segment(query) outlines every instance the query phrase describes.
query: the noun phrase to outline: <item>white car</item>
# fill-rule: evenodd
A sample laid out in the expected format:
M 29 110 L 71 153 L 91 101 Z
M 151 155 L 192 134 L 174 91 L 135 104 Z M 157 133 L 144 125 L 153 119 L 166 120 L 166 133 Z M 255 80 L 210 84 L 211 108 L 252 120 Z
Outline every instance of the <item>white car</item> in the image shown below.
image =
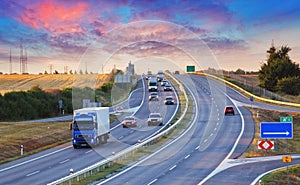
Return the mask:
M 149 116 L 147 121 L 148 125 L 148 126 L 155 125 L 162 126 L 163 124 L 163 119 L 160 113 L 151 113 Z

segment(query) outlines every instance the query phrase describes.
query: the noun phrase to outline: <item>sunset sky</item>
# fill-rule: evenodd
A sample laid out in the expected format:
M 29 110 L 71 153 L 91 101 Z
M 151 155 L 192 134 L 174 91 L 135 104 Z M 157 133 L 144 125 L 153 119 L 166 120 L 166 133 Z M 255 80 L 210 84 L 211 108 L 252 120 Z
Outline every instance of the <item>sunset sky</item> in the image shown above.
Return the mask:
M 210 62 L 215 63 L 221 68 L 227 70 L 235 70 L 239 68 L 249 71 L 258 71 L 267 58 L 266 51 L 270 48 L 273 39 L 276 48 L 285 45 L 291 47 L 290 57 L 295 62 L 300 63 L 300 1 L 296 0 L 281 1 L 277 0 L 269 0 L 265 1 L 257 0 L 246 1 L 242 0 L 220 0 L 208 1 L 196 0 L 136 1 L 130 0 L 110 1 L 92 0 L 88 1 L 82 0 L 75 1 L 63 0 L 5 0 L 0 2 L 0 72 L 10 73 L 10 49 L 12 54 L 12 72 L 20 73 L 19 55 L 21 43 L 27 52 L 27 68 L 29 73 L 49 72 L 51 64 L 54 70 L 64 73 L 64 67 L 70 70 L 87 69 L 92 72 L 101 72 L 103 65 L 110 69 L 112 65 L 122 68 L 130 61 L 138 66 L 155 70 L 161 66 L 168 68 L 170 64 L 179 67 L 192 64 L 194 60 L 200 65 L 198 69 L 210 67 Z

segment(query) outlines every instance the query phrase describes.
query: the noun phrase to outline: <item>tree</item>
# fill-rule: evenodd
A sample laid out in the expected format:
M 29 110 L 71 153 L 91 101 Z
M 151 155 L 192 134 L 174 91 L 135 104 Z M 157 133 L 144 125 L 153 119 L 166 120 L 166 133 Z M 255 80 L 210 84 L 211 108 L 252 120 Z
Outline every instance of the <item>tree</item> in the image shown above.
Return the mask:
M 282 78 L 282 79 L 278 81 L 277 86 L 277 90 L 281 92 L 283 92 L 287 94 L 294 95 L 299 95 L 300 91 L 300 77 L 294 76 L 295 77 Z
M 278 50 L 273 46 L 266 52 L 270 55 L 268 55 L 267 63 L 264 63 L 259 71 L 259 76 L 260 86 L 265 88 L 268 90 L 273 91 L 277 91 L 282 88 L 277 87 L 278 81 L 284 78 L 289 78 L 291 77 L 300 76 L 300 72 L 299 65 L 291 61 L 290 57 L 289 57 L 288 53 L 292 49 L 287 46 L 283 46 Z M 288 83 L 285 79 L 282 83 Z M 293 87 L 288 87 L 291 88 Z

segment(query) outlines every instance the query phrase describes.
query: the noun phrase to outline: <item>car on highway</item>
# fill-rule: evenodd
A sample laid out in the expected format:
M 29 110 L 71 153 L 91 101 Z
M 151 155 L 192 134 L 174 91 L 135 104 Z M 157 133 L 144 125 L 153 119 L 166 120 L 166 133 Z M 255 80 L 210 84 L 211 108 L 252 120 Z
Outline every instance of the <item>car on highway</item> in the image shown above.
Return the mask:
M 123 128 L 134 127 L 138 126 L 137 125 L 137 121 L 135 117 L 133 116 L 126 116 L 123 120 L 122 122 Z
M 150 126 L 155 125 L 162 126 L 163 124 L 163 119 L 160 113 L 150 113 L 150 114 L 147 121 L 149 127 Z
M 234 112 L 234 108 L 231 106 L 226 106 L 224 110 L 225 117 L 227 115 L 234 115 L 235 113 Z
M 172 96 L 167 96 L 164 101 L 164 104 L 167 105 L 171 105 L 175 104 L 175 101 Z
M 167 79 L 163 79 L 161 82 L 161 86 L 164 86 L 169 83 Z
M 154 93 L 150 93 L 149 97 L 149 101 L 158 101 L 159 99 L 158 93 L 156 92 L 152 92 Z
M 172 91 L 172 86 L 169 84 L 168 84 L 164 86 L 164 91 Z

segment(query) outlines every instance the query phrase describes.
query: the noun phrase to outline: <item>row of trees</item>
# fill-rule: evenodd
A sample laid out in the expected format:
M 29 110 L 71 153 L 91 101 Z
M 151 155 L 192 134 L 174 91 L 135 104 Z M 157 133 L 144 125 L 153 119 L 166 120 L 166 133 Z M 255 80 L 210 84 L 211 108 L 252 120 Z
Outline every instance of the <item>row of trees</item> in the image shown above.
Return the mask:
M 63 110 L 65 114 L 72 114 L 74 109 L 82 108 L 83 103 L 83 99 L 89 99 L 96 102 L 101 102 L 103 106 L 111 106 L 111 91 L 113 84 L 113 78 L 108 82 L 103 84 L 99 89 L 93 89 L 88 87 L 82 88 L 68 88 L 61 90 L 54 90 L 50 92 L 43 91 L 39 86 L 33 86 L 30 91 L 9 92 L 2 95 L 0 93 L 0 121 L 19 121 L 30 120 L 60 116 Z M 59 103 L 60 100 L 62 100 L 62 106 L 60 110 Z
M 274 92 L 280 92 L 292 95 L 300 95 L 300 71 L 299 64 L 292 62 L 288 54 L 288 53 L 292 49 L 286 46 L 282 46 L 280 49 L 276 49 L 273 45 L 271 48 L 267 52 L 268 54 L 267 63 L 263 64 L 259 72 L 259 76 L 260 86 Z

